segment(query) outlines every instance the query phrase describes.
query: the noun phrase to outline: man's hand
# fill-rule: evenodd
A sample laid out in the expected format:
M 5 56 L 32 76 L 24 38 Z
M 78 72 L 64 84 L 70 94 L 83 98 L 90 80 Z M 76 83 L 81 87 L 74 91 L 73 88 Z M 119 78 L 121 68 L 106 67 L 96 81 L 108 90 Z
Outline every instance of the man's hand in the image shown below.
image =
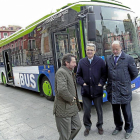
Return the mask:
M 98 86 L 102 86 L 99 82 Z
M 84 83 L 83 86 L 86 86 L 88 84 Z
M 75 99 L 76 100 L 75 96 L 74 98 L 73 96 L 73 101 L 72 101 L 73 103 Z

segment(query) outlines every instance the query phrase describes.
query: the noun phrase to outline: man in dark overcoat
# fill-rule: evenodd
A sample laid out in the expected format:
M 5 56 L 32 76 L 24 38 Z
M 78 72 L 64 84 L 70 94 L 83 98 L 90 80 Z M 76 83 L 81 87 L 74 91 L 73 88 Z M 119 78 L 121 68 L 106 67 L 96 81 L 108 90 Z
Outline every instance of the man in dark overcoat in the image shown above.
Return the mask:
M 114 118 L 114 122 L 116 127 L 112 134 L 112 135 L 116 135 L 117 134 L 122 130 L 123 122 L 121 115 L 121 109 L 124 117 L 125 123 L 125 124 L 124 128 L 126 132 L 125 137 L 126 139 L 130 137 L 133 129 L 133 122 L 131 110 L 131 106 L 130 101 L 131 103 L 132 98 L 131 81 L 135 79 L 138 75 L 138 71 L 136 67 L 134 59 L 129 55 L 123 52 L 122 50 L 121 43 L 118 41 L 114 41 L 112 44 L 112 50 L 113 54 L 108 57 L 107 60 L 107 68 L 108 78 L 106 90 L 108 94 L 108 100 L 111 102 L 113 111 Z
M 95 55 L 96 50 L 96 46 L 95 45 L 90 43 L 91 44 L 87 44 L 86 51 L 87 57 L 84 58 L 80 60 L 78 65 L 77 72 L 77 83 L 81 85 L 81 92 L 83 103 L 84 116 L 83 117 L 83 122 L 85 126 L 84 136 L 86 136 L 88 135 L 91 128 L 92 123 L 91 120 L 91 113 L 92 101 L 93 101 L 97 112 L 97 116 L 98 120 L 96 126 L 98 128 L 98 132 L 99 134 L 103 134 L 103 127 L 102 129 L 103 121 L 102 103 L 103 101 L 103 87 L 105 83 L 106 79 L 106 69 L 104 60 L 98 56 Z
M 81 128 L 81 123 L 78 112 L 82 109 L 81 108 L 77 94 L 76 80 L 73 72 L 74 68 L 76 65 L 76 60 L 74 55 L 69 53 L 63 56 L 62 62 L 62 66 L 58 70 L 56 73 L 55 78 L 55 95 L 54 108 L 53 113 L 55 114 L 55 118 L 57 127 L 59 134 L 60 135 L 59 140 L 73 140 Z

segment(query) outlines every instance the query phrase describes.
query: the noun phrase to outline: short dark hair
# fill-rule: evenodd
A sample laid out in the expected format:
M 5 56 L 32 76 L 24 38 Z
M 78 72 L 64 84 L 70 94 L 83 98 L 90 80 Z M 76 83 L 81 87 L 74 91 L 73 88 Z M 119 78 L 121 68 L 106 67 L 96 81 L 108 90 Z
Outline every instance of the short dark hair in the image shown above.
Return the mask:
M 64 62 L 70 63 L 71 61 L 71 57 L 77 58 L 74 56 L 76 55 L 70 54 L 72 53 L 68 53 L 64 55 L 62 59 L 62 65 L 65 66 L 66 66 L 66 63 Z

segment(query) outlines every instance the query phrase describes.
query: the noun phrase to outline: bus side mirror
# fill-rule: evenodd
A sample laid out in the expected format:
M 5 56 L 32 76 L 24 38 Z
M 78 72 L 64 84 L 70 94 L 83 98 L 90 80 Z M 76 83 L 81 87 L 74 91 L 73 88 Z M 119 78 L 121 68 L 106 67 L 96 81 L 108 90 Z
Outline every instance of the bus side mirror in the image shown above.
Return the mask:
M 95 14 L 93 13 L 87 13 L 86 17 L 87 25 L 87 40 L 90 41 L 96 41 L 96 29 L 95 18 Z

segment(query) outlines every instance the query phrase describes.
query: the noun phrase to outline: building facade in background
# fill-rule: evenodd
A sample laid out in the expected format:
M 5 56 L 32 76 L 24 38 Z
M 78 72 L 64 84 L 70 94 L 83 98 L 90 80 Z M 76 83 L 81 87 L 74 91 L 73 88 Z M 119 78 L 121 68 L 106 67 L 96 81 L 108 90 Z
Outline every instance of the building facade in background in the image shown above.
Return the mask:
M 138 35 L 139 45 L 140 47 L 140 25 L 137 29 Z
M 3 38 L 5 38 L 9 36 L 18 30 L 22 28 L 21 26 L 12 25 L 8 25 L 8 27 L 4 26 L 0 27 L 0 40 Z

